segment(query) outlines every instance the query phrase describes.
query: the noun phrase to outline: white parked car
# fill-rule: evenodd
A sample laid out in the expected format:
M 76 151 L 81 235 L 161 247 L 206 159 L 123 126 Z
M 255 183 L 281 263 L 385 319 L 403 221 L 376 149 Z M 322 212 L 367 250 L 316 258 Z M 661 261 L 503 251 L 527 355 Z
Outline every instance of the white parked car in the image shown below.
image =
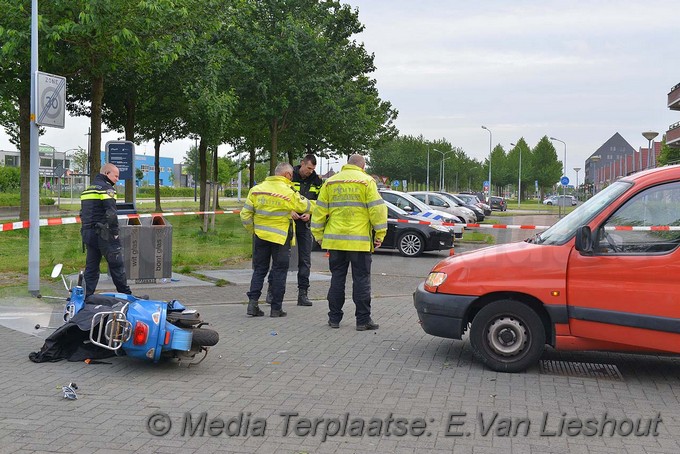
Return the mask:
M 435 210 L 407 193 L 391 190 L 378 190 L 384 200 L 406 211 L 424 221 L 434 221 L 461 224 L 463 221 L 447 212 Z M 456 238 L 462 238 L 463 232 L 463 226 L 459 225 L 449 226 Z
M 432 208 L 450 213 L 459 218 L 466 223 L 476 223 L 477 219 L 476 214 L 471 210 L 462 206 L 457 205 L 453 200 L 439 193 L 423 191 L 418 191 L 414 192 L 410 192 L 409 194 Z
M 577 201 L 575 197 L 570 195 L 553 195 L 543 200 L 543 204 L 550 205 L 573 206 L 577 205 Z

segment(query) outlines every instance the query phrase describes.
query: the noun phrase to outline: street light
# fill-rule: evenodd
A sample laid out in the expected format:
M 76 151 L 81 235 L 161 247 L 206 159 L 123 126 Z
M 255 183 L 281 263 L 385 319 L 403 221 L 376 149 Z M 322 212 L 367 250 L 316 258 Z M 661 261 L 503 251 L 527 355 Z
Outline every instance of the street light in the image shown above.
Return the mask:
M 655 166 L 655 161 L 652 149 L 652 143 L 653 139 L 657 137 L 659 133 L 654 131 L 647 131 L 642 133 L 643 137 L 648 140 L 648 146 L 647 169 L 653 164 Z M 642 156 L 640 153 L 640 171 L 642 168 Z
M 522 155 L 521 153 L 522 151 L 520 146 L 513 143 L 509 144 L 514 147 L 517 147 L 519 151 L 519 161 L 518 182 L 518 208 L 520 207 L 521 199 L 521 171 Z
M 564 149 L 563 176 L 567 177 L 566 176 L 566 166 L 567 150 L 567 146 L 565 142 L 559 139 L 553 137 L 549 137 L 551 141 L 556 141 L 560 142 L 564 145 Z M 563 185 L 563 195 L 566 196 L 566 185 Z M 558 203 L 560 214 L 561 216 L 561 206 L 563 205 Z
M 482 125 L 481 128 L 487 130 L 489 133 L 490 140 L 489 141 L 489 164 L 488 181 L 489 189 L 488 198 L 488 202 L 490 202 L 491 193 L 492 189 L 491 182 L 491 165 L 492 143 L 492 131 L 488 128 L 487 127 Z
M 573 169 L 576 173 L 576 194 L 577 202 L 579 199 L 579 183 L 578 172 L 582 169 L 579 167 L 574 167 Z
M 430 149 L 428 145 L 427 152 L 427 164 L 426 183 L 427 191 L 429 191 L 429 174 L 430 168 L 429 170 L 430 158 Z
M 444 191 L 444 162 L 446 154 L 450 153 L 453 150 L 451 150 L 444 152 L 438 150 L 433 148 L 432 150 L 442 154 L 442 161 L 440 167 L 440 191 Z M 429 165 L 429 160 L 428 163 Z M 429 191 L 429 186 L 428 189 Z

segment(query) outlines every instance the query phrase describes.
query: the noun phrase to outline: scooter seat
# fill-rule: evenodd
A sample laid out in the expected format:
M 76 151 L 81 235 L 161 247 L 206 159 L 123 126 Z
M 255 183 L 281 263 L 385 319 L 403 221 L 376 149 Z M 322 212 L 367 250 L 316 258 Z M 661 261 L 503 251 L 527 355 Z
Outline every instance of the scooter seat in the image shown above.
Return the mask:
M 100 305 L 105 306 L 112 307 L 116 304 L 120 303 L 124 304 L 127 303 L 127 300 L 116 298 L 116 297 L 99 294 L 92 294 L 85 299 L 85 304 Z

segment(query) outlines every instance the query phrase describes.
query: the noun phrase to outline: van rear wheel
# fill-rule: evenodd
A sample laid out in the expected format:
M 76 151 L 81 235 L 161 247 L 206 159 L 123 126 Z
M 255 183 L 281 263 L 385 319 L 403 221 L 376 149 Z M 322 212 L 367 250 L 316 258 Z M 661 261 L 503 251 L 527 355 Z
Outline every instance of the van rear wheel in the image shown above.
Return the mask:
M 474 317 L 470 331 L 470 341 L 476 355 L 491 369 L 500 372 L 518 372 L 523 371 L 537 362 L 544 351 L 546 339 L 546 332 L 540 316 L 531 308 L 524 304 L 513 300 L 500 300 L 489 304 L 480 310 L 478 314 Z

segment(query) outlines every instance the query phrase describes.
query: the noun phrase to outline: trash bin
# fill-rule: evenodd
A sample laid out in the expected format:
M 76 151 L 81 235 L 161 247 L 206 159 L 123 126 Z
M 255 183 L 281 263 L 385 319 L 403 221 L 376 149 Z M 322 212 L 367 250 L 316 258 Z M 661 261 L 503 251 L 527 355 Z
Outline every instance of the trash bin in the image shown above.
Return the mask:
M 120 225 L 120 235 L 126 274 L 128 279 L 138 284 L 143 283 L 153 283 L 163 279 L 170 279 L 172 275 L 172 227 L 163 216 L 154 216 L 150 218 L 131 218 L 127 220 L 127 225 Z

